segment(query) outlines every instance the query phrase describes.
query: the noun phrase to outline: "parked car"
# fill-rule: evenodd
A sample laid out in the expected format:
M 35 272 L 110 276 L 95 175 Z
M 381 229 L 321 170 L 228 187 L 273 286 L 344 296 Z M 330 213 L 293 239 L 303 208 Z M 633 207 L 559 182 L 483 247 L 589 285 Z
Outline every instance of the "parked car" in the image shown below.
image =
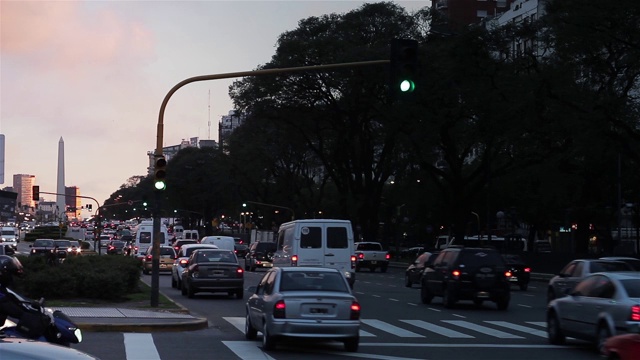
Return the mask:
M 113 240 L 108 243 L 107 248 L 107 254 L 112 255 L 123 255 L 126 244 L 126 242 L 121 240 Z
M 593 273 L 600 272 L 623 271 L 633 271 L 630 265 L 619 261 L 595 259 L 577 259 L 570 262 L 555 276 L 549 282 L 547 292 L 547 303 L 557 298 L 565 296 L 572 291 L 576 284 L 587 276 Z
M 476 306 L 481 306 L 483 302 L 487 300 L 495 302 L 499 310 L 507 310 L 510 300 L 510 285 L 508 281 L 510 274 L 506 265 L 497 250 L 490 248 L 466 247 L 448 247 L 440 252 L 432 264 L 425 269 L 422 277 L 421 300 L 424 304 L 430 304 L 434 296 L 442 296 L 445 307 L 450 308 L 459 300 L 472 300 Z
M 640 323 L 640 272 L 601 272 L 589 275 L 579 282 L 568 296 L 555 299 L 548 304 L 547 311 L 547 329 L 549 342 L 556 345 L 564 344 L 566 337 L 570 337 L 590 341 L 600 353 L 604 353 L 604 345 L 606 340 L 614 335 L 629 333 Z
M 405 287 L 412 287 L 414 283 L 421 284 L 421 278 L 424 271 L 427 265 L 432 264 L 436 257 L 439 252 L 424 252 L 418 256 L 410 266 L 406 269 L 405 274 Z
M 640 353 L 640 326 L 635 326 L 630 329 L 631 333 L 612 336 L 605 341 L 603 355 L 610 360 L 637 360 Z
M 245 257 L 245 271 L 255 271 L 256 268 L 269 268 L 273 266 L 273 256 L 277 248 L 277 244 L 273 242 L 254 242 L 249 246 L 248 251 Z
M 160 258 L 159 261 L 159 272 L 172 272 L 173 263 L 176 257 L 176 254 L 172 246 L 161 245 L 159 249 Z M 152 247 L 148 247 L 145 253 L 143 264 L 143 274 L 149 274 L 152 272 L 153 262 L 152 251 Z
M 182 273 L 185 268 L 189 258 L 192 252 L 199 249 L 218 249 L 217 245 L 205 244 L 184 244 L 177 253 L 176 258 L 174 261 L 172 269 L 172 277 L 171 286 L 174 288 L 181 289 L 182 285 Z
M 640 259 L 631 257 L 616 256 L 613 256 L 609 257 L 602 257 L 599 259 L 605 260 L 620 261 L 624 262 L 628 264 L 636 271 L 640 271 Z
M 230 296 L 235 294 L 237 299 L 242 299 L 244 294 L 244 271 L 240 265 L 236 256 L 233 251 L 224 249 L 201 249 L 193 251 L 186 264 L 186 268 L 182 273 L 181 293 L 192 299 L 197 292 L 227 292 Z
M 531 269 L 522 259 L 519 255 L 509 254 L 503 254 L 503 259 L 509 270 L 511 275 L 508 279 L 510 283 L 518 286 L 522 291 L 526 291 L 528 287 L 530 281 Z
M 258 332 L 262 332 L 262 343 L 264 351 L 273 349 L 280 338 L 287 337 L 301 339 L 317 339 L 342 341 L 347 351 L 357 351 L 359 344 L 360 318 L 361 308 L 359 302 L 352 293 L 346 277 L 338 269 L 314 267 L 277 267 L 269 270 L 262 278 L 255 291 L 248 300 L 246 306 L 245 337 L 250 340 L 256 339 Z

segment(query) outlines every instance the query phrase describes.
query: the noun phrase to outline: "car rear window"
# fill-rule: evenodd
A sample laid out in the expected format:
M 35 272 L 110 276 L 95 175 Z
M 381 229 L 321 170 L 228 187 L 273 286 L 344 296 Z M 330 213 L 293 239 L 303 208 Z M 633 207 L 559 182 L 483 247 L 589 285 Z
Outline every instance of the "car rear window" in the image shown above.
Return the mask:
M 54 241 L 52 240 L 35 240 L 33 246 L 36 247 L 53 247 L 54 245 Z
M 276 251 L 276 243 L 266 242 L 261 242 L 257 244 L 255 249 L 257 253 L 258 252 L 271 252 Z
M 499 253 L 495 251 L 487 250 L 470 250 L 468 251 L 462 251 L 459 260 L 459 264 L 463 264 L 469 267 L 476 267 L 488 264 L 504 264 L 503 260 Z
M 356 250 L 369 251 L 382 251 L 382 248 L 380 244 L 376 243 L 360 243 L 359 245 L 358 243 Z
M 296 271 L 294 272 L 285 272 L 282 274 L 280 288 L 281 291 L 321 291 L 344 292 L 349 292 L 349 291 L 342 277 L 342 275 L 336 272 L 306 272 Z
M 593 262 L 591 265 L 591 272 L 595 273 L 596 272 L 602 272 L 623 271 L 627 271 L 632 270 L 630 266 L 623 262 L 606 262 Z
M 640 298 L 640 279 L 627 279 L 625 280 L 621 280 L 621 282 L 627 293 L 630 298 Z

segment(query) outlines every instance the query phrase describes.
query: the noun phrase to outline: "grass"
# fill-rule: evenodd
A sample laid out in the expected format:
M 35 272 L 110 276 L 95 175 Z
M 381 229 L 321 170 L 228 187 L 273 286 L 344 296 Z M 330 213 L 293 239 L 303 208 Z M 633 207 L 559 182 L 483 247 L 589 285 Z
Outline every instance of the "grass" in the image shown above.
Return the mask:
M 126 299 L 113 301 L 93 299 L 54 299 L 46 301 L 46 306 L 53 307 L 115 307 L 156 310 L 179 311 L 183 310 L 182 308 L 161 293 L 159 293 L 158 300 L 158 307 L 151 306 L 151 287 L 142 281 L 139 281 L 139 291 L 135 293 L 127 294 Z

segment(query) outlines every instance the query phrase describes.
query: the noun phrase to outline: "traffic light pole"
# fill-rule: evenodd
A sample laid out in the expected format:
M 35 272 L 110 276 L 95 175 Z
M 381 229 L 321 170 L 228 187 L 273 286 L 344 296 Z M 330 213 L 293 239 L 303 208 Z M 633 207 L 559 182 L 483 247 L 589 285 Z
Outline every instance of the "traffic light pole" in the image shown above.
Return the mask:
M 165 110 L 169 100 L 176 91 L 186 85 L 194 82 L 232 78 L 252 76 L 260 76 L 287 73 L 313 71 L 330 70 L 345 68 L 350 68 L 390 64 L 390 60 L 374 60 L 368 61 L 309 66 L 286 68 L 279 68 L 219 74 L 205 75 L 188 78 L 175 85 L 166 95 L 162 102 L 159 113 L 157 127 L 157 139 L 154 157 L 158 159 L 163 157 L 163 138 L 164 116 Z M 156 190 L 157 195 L 155 213 L 153 217 L 153 228 L 154 236 L 153 244 L 154 250 L 152 262 L 151 301 L 151 307 L 158 306 L 159 290 L 159 240 L 162 235 L 160 231 L 160 208 L 158 204 L 161 190 Z

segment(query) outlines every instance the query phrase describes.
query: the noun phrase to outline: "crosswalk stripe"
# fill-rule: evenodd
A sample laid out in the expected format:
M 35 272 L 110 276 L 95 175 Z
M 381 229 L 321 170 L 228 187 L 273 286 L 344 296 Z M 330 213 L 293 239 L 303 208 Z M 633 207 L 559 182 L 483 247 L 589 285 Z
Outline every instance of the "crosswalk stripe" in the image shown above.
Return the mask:
M 526 323 L 542 327 L 546 327 L 546 322 L 528 322 Z
M 151 333 L 123 333 L 126 359 L 137 359 L 160 360 L 160 356 L 157 350 Z
M 400 320 L 400 321 L 423 329 L 434 332 L 441 335 L 451 338 L 474 338 L 474 336 L 469 335 L 462 333 L 437 325 L 420 320 Z
M 361 322 L 369 326 L 371 326 L 377 329 L 400 337 L 415 338 L 423 338 L 424 336 L 401 328 L 387 323 L 379 320 L 371 319 L 362 319 Z
M 547 336 L 546 332 L 531 328 L 503 321 L 484 321 L 487 323 L 508 328 L 511 329 L 533 335 L 546 338 Z
M 453 320 L 443 320 L 443 322 L 462 327 L 472 330 L 480 332 L 487 335 L 499 338 L 508 339 L 519 339 L 523 338 L 523 337 L 504 332 L 483 326 L 472 323 L 467 321 Z
M 224 321 L 225 320 L 242 332 L 244 333 L 245 319 L 244 317 L 223 317 Z
M 257 342 L 253 341 L 222 341 L 229 349 L 242 359 L 261 360 L 275 360 L 275 359 L 262 351 L 262 349 L 257 346 Z

